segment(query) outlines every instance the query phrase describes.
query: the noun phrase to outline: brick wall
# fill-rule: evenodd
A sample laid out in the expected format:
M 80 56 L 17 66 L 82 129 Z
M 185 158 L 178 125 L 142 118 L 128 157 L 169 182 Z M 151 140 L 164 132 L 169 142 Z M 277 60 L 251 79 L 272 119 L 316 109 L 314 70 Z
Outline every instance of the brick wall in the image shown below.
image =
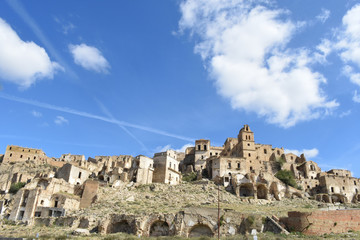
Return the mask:
M 287 218 L 282 218 L 281 220 L 287 227 L 290 231 L 294 231 L 301 232 L 308 235 L 320 235 L 332 233 L 340 233 L 347 232 L 350 230 L 356 231 L 360 231 L 360 208 L 355 210 L 343 210 L 321 211 L 316 211 L 307 213 L 303 212 L 289 212 Z

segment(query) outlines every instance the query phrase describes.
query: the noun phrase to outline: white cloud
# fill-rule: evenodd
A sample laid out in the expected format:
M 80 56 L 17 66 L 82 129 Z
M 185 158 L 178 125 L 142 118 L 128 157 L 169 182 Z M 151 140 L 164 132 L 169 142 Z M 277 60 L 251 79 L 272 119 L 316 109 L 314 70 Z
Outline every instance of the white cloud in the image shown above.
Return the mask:
M 31 112 L 34 117 L 42 117 L 42 113 L 34 110 Z
M 342 29 L 338 31 L 337 40 L 335 44 L 335 48 L 339 51 L 339 54 L 343 62 L 346 64 L 343 70 L 345 74 L 350 78 L 351 82 L 360 86 L 360 75 L 353 67 L 349 66 L 350 63 L 355 65 L 360 70 L 360 4 L 357 4 L 348 11 L 344 16 L 342 20 Z
M 360 103 L 360 94 L 357 93 L 357 90 L 355 90 L 354 93 L 352 100 L 357 103 Z
M 54 121 L 54 123 L 58 125 L 69 124 L 69 121 L 65 118 L 62 116 L 57 116 Z
M 170 144 L 163 146 L 159 146 L 155 148 L 155 153 L 160 152 L 164 152 L 168 150 L 172 149 L 178 152 L 185 152 L 186 148 L 190 147 L 194 147 L 194 144 L 189 143 L 184 145 L 181 148 L 177 149 L 173 149 L 171 145 Z
M 300 156 L 303 152 L 305 156 L 307 158 L 312 158 L 316 157 L 319 153 L 318 149 L 314 148 L 312 149 L 295 150 L 285 149 L 284 152 L 287 153 L 292 153 L 298 156 Z
M 316 19 L 323 23 L 327 22 L 326 21 L 330 16 L 330 11 L 327 9 L 323 9 L 325 8 L 321 9 L 321 13 L 317 16 L 316 15 Z
M 33 42 L 24 42 L 11 27 L 10 25 L 0 18 L 0 78 L 6 81 L 14 83 L 18 85 L 22 88 L 28 88 L 38 80 L 45 78 L 52 78 L 56 71 L 56 70 L 61 69 L 60 65 L 55 62 L 52 62 L 44 49 Z
M 92 46 L 89 46 L 83 43 L 79 45 L 74 45 L 70 44 L 69 49 L 73 56 L 74 60 L 75 63 L 79 65 L 88 70 L 91 70 L 100 73 L 108 73 L 110 66 L 108 62 L 103 56 L 100 50 Z
M 192 35 L 198 35 L 200 39 L 195 47 L 195 52 L 201 55 L 215 83 L 218 93 L 225 98 L 229 99 L 233 108 L 257 113 L 260 117 L 265 117 L 268 122 L 277 124 L 287 128 L 299 122 L 317 118 L 327 113 L 339 104 L 335 101 L 328 101 L 320 86 L 326 82 L 326 80 L 320 73 L 312 71 L 311 64 L 318 60 L 305 49 L 287 49 L 286 45 L 297 30 L 298 25 L 288 20 L 280 20 L 288 12 L 281 10 L 271 10 L 263 6 L 254 6 L 254 1 L 200 0 L 196 1 L 186 0 L 180 5 L 182 17 L 179 23 L 180 33 L 188 29 Z

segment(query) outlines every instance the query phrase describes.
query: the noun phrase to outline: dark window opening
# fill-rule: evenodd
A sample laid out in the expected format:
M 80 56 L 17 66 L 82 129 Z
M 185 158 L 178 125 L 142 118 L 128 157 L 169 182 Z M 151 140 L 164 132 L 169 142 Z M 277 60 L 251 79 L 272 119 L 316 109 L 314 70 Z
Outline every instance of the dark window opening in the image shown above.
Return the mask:
M 79 171 L 78 178 L 81 178 L 82 173 L 80 172 Z
M 41 200 L 40 204 L 43 205 L 44 204 L 44 200 Z
M 277 154 L 280 155 L 280 151 L 278 150 L 277 149 Z
M 237 168 L 240 169 L 240 163 L 237 163 Z
M 198 150 L 201 150 L 201 145 L 198 145 Z
M 264 154 L 267 154 L 267 150 L 265 148 L 264 150 Z
M 57 208 L 58 206 L 58 201 L 55 201 L 54 203 L 54 207 Z
M 230 170 L 231 166 L 231 162 L 228 162 L 228 167 Z
M 12 153 L 11 152 L 9 156 L 12 157 Z
M 204 151 L 208 150 L 207 149 L 207 146 L 205 144 L 204 146 Z
M 332 186 L 331 188 L 331 192 L 333 193 L 334 192 L 334 188 Z
M 20 158 L 24 157 L 22 156 L 24 155 L 20 155 Z
M 252 154 L 248 153 L 248 156 L 251 157 L 251 155 Z

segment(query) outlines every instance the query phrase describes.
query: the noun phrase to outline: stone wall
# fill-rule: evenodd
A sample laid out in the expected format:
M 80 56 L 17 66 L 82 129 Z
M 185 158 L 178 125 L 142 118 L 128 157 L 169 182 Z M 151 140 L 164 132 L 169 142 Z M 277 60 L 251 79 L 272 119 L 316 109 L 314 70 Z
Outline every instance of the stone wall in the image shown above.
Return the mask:
M 287 218 L 282 218 L 281 220 L 287 227 L 291 231 L 301 232 L 308 235 L 320 235 L 332 233 L 342 233 L 350 231 L 360 231 L 360 208 L 355 210 L 350 210 L 316 211 L 308 213 L 302 212 L 289 212 Z
M 98 181 L 92 180 L 87 180 L 84 184 L 84 189 L 80 202 L 80 208 L 85 208 L 90 206 L 95 200 L 98 191 L 99 185 Z

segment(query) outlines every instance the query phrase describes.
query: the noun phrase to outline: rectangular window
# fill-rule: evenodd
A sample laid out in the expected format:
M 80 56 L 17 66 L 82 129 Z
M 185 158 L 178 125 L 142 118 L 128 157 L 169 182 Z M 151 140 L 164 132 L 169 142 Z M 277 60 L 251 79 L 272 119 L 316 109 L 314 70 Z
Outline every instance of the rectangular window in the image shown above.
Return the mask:
M 230 170 L 231 166 L 231 162 L 228 162 L 228 167 Z
M 198 145 L 198 150 L 201 150 L 201 145 Z
M 204 151 L 208 150 L 207 149 L 207 145 L 204 145 Z

